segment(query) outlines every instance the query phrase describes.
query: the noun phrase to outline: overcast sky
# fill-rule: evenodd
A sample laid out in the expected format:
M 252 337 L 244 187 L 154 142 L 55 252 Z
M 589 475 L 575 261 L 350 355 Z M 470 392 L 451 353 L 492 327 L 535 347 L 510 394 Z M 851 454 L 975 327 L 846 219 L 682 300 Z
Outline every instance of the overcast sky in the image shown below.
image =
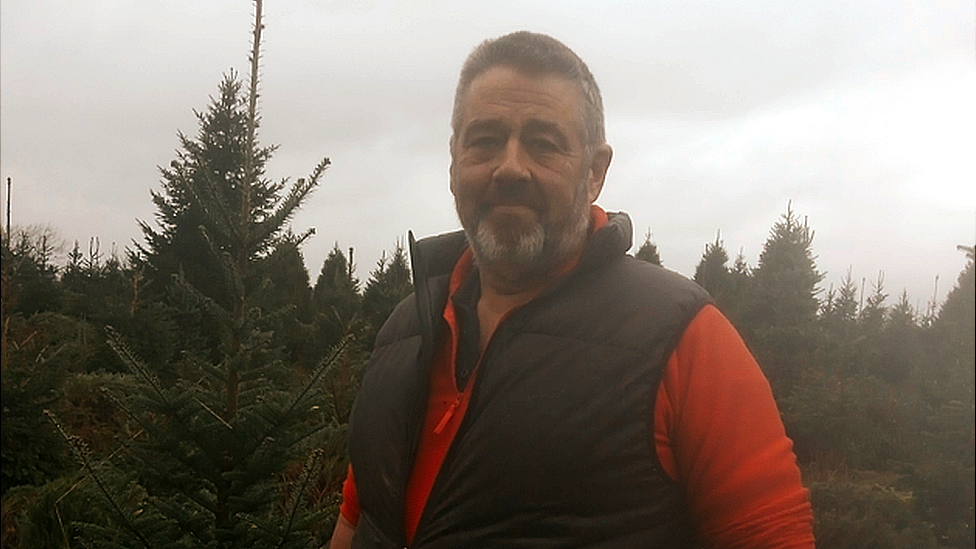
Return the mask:
M 379 257 L 410 230 L 423 236 L 458 228 L 448 187 L 448 124 L 454 85 L 463 58 L 482 40 L 522 28 L 552 34 L 574 49 L 589 65 L 604 93 L 608 140 L 616 151 L 600 204 L 609 210 L 628 210 L 634 221 L 637 245 L 650 231 L 667 267 L 691 276 L 705 246 L 720 230 L 727 249 L 755 265 L 770 228 L 790 203 L 815 231 L 814 248 L 826 287 L 839 284 L 850 267 L 854 279 L 874 281 L 883 270 L 890 304 L 904 288 L 923 309 L 937 285 L 941 300 L 966 262 L 956 245 L 976 243 L 976 4 L 975 0 L 741 1 L 583 1 L 424 1 L 266 0 L 260 141 L 281 146 L 267 168 L 273 178 L 305 176 L 326 155 L 334 164 L 293 224 L 297 231 L 316 227 L 304 253 L 313 282 L 329 249 L 356 247 L 357 276 L 365 280 Z M 159 188 L 159 168 L 175 158 L 178 131 L 196 135 L 195 110 L 205 110 L 223 74 L 232 69 L 246 76 L 253 6 L 248 0 L 97 1 L 1 0 L 0 13 L 0 177 L 13 179 L 13 225 L 47 224 L 68 241 L 99 238 L 104 252 L 123 249 L 141 237 L 136 220 L 153 220 L 150 190 Z

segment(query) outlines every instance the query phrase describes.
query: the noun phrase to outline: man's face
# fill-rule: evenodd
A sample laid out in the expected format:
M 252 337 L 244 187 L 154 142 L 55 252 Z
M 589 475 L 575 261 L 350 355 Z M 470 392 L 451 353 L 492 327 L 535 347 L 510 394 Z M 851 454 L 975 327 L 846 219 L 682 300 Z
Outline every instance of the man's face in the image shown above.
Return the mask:
M 452 141 L 451 187 L 459 217 L 481 265 L 514 280 L 525 274 L 537 274 L 557 267 L 580 249 L 586 237 L 589 219 L 589 206 L 599 195 L 611 155 L 607 145 L 594 146 L 588 155 L 583 140 L 583 98 L 576 86 L 567 79 L 550 75 L 530 76 L 501 65 L 490 69 L 475 79 L 463 98 L 461 124 Z

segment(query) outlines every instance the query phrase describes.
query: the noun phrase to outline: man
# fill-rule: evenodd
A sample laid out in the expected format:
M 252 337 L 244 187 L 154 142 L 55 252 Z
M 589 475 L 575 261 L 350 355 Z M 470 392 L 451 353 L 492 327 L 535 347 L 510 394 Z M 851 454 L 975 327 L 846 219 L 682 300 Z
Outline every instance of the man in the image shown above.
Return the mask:
M 613 154 L 604 137 L 601 93 L 585 64 L 565 45 L 547 36 L 520 31 L 480 45 L 465 62 L 457 89 L 452 123 L 450 185 L 463 231 L 410 243 L 416 293 L 403 301 L 380 331 L 350 423 L 350 473 L 331 547 L 813 547 L 811 507 L 766 381 L 740 339 L 702 290 L 682 277 L 626 255 L 633 231 L 626 214 L 607 214 L 596 205 Z

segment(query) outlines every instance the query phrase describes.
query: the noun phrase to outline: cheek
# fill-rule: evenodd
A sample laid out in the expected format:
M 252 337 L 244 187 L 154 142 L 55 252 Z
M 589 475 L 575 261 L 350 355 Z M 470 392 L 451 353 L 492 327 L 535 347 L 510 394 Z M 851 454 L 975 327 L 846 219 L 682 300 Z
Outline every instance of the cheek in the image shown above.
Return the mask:
M 454 172 L 451 179 L 451 189 L 457 209 L 469 211 L 476 209 L 484 193 L 484 186 L 477 183 L 477 179 L 472 177 L 470 173 L 464 169 L 455 168 Z
M 473 193 L 483 192 L 490 180 L 490 171 L 483 166 L 477 165 L 472 166 L 461 164 L 454 166 L 452 174 L 452 190 L 455 194 L 462 193 L 469 195 Z

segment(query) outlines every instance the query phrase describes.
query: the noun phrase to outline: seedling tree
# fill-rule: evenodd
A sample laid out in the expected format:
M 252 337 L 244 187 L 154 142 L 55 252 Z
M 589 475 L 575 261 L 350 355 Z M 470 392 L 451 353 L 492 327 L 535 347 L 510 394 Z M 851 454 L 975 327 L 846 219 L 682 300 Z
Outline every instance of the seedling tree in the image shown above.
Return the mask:
M 327 457 L 319 448 L 342 428 L 320 408 L 322 382 L 338 364 L 346 343 L 341 343 L 313 368 L 304 371 L 282 360 L 284 353 L 273 345 L 270 326 L 289 310 L 266 310 L 270 263 L 279 247 L 301 242 L 309 233 L 296 237 L 286 225 L 316 186 L 330 161 L 320 161 L 308 178 L 272 183 L 263 177 L 263 167 L 274 148 L 257 146 L 259 65 L 262 28 L 262 1 L 256 0 L 249 78 L 246 94 L 234 74 L 225 77 L 207 113 L 199 114 L 201 129 L 197 141 L 181 136 L 183 151 L 164 173 L 164 194 L 153 194 L 163 231 L 156 232 L 144 224 L 148 245 L 141 249 L 143 264 L 151 267 L 163 253 L 175 253 L 180 263 L 169 293 L 198 314 L 212 330 L 210 343 L 185 350 L 163 366 L 144 361 L 118 333 L 108 329 L 110 344 L 127 368 L 129 374 L 106 379 L 106 395 L 128 416 L 128 431 L 119 434 L 120 446 L 110 457 L 94 456 L 79 439 L 68 436 L 90 479 L 98 486 L 111 523 L 79 525 L 83 541 L 98 547 L 310 547 L 317 543 L 312 532 L 328 521 L 321 507 L 310 503 L 307 495 Z M 192 258 L 179 257 L 180 247 L 168 246 L 191 219 L 213 272 L 194 281 L 184 275 Z

